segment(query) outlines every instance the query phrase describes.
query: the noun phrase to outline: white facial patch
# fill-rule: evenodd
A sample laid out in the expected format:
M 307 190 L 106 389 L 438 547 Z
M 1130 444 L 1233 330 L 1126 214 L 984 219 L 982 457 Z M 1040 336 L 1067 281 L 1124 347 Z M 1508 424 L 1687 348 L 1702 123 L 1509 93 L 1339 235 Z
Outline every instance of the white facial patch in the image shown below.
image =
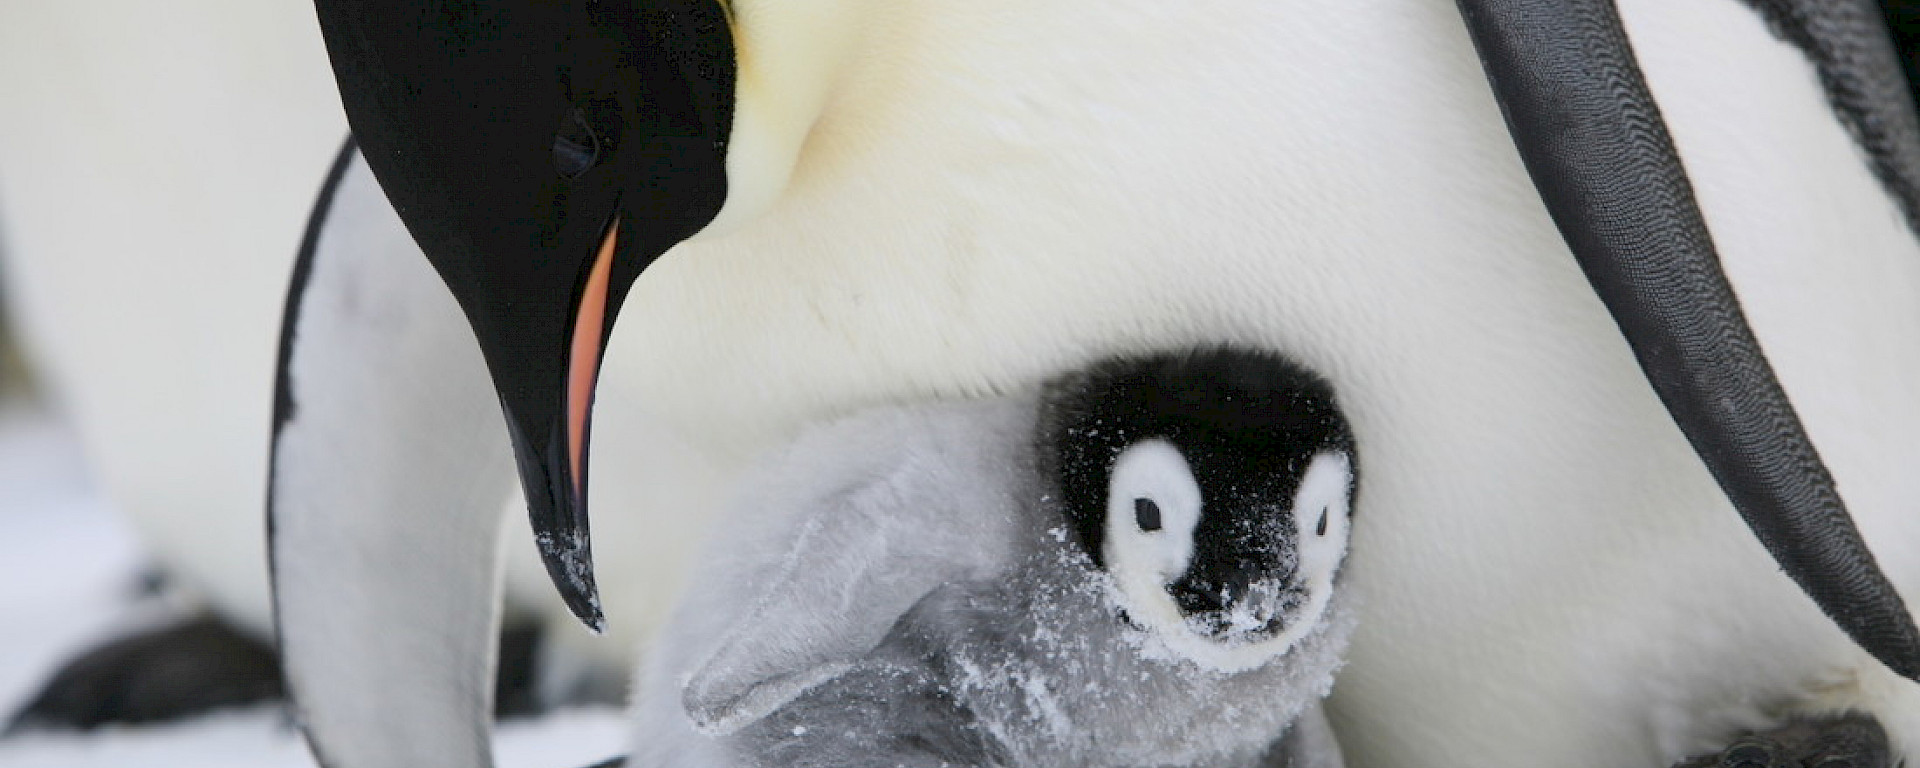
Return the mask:
M 1321 452 L 1310 460 L 1288 508 L 1294 526 L 1297 566 L 1290 584 L 1263 584 L 1234 610 L 1253 610 L 1260 590 L 1299 589 L 1306 597 L 1282 618 L 1284 630 L 1270 637 L 1216 637 L 1197 632 L 1165 588 L 1184 572 L 1193 554 L 1192 534 L 1201 510 L 1199 489 L 1182 455 L 1165 441 L 1150 441 L 1128 448 L 1115 467 L 1108 503 L 1106 558 L 1124 609 L 1168 651 L 1202 666 L 1228 673 L 1256 668 L 1285 653 L 1322 624 L 1332 595 L 1334 578 L 1345 555 L 1349 536 L 1352 475 L 1350 458 L 1343 452 Z M 1170 499 L 1194 499 L 1192 506 L 1179 506 L 1180 518 L 1164 514 L 1161 532 L 1143 532 L 1137 524 L 1136 499 L 1150 495 L 1147 489 Z
M 1352 472 L 1350 456 L 1343 452 L 1321 452 L 1312 459 L 1294 495 L 1292 510 L 1298 554 L 1295 584 L 1306 591 L 1307 600 L 1290 619 L 1287 629 L 1267 643 L 1280 644 L 1280 653 L 1320 624 L 1332 594 L 1333 580 L 1346 553 L 1349 536 Z
M 1120 602 L 1132 620 L 1161 634 L 1182 627 L 1184 618 L 1165 587 L 1186 571 L 1193 554 L 1193 532 L 1200 518 L 1203 501 L 1199 487 L 1184 456 L 1170 442 L 1153 438 L 1126 447 L 1114 464 L 1107 495 L 1105 541 L 1102 555 L 1119 591 Z

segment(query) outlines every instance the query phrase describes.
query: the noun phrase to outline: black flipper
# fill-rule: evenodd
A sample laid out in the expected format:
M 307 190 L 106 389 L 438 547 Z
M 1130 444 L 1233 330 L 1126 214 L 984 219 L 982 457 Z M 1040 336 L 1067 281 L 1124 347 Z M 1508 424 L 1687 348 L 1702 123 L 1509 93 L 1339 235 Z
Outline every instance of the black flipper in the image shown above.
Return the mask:
M 209 615 L 152 631 L 120 637 L 86 653 L 65 665 L 17 715 L 7 729 L 8 734 L 24 730 L 53 729 L 89 730 L 103 725 L 163 722 L 216 710 L 280 699 L 283 689 L 274 649 Z
M 209 614 L 158 629 L 116 638 L 69 661 L 13 717 L 3 734 L 40 730 L 89 730 L 106 725 L 158 724 L 201 715 L 218 710 L 282 700 L 284 689 L 275 648 Z M 502 629 L 496 679 L 495 714 L 497 718 L 539 715 L 543 710 L 536 695 L 537 652 L 542 631 L 536 622 L 508 622 Z
M 1897 592 L 1875 563 L 1762 352 L 1728 284 L 1670 137 L 1638 68 L 1616 9 L 1610 0 L 1458 0 L 1522 159 L 1573 254 L 1620 327 L 1658 395 L 1740 514 L 1787 574 L 1864 649 L 1905 678 L 1920 679 L 1920 634 Z
M 1879 6 L 1882 17 L 1890 34 L 1899 64 L 1906 75 L 1909 92 L 1916 103 L 1920 103 L 1920 0 L 1879 0 Z
M 1891 43 L 1896 41 L 1910 49 L 1920 41 L 1920 3 L 1883 2 L 1878 6 L 1868 0 L 1743 0 L 1756 9 L 1778 36 L 1799 48 L 1815 67 L 1830 107 L 1865 154 L 1876 177 L 1899 206 L 1910 227 L 1920 233 L 1920 113 L 1916 113 L 1910 85 L 1911 69 L 1904 73 L 1902 59 Z M 1902 16 L 1912 19 L 1904 30 L 1896 29 L 1894 38 L 1889 36 L 1888 23 L 1898 24 Z M 1913 64 L 1912 54 L 1906 55 L 1907 67 Z

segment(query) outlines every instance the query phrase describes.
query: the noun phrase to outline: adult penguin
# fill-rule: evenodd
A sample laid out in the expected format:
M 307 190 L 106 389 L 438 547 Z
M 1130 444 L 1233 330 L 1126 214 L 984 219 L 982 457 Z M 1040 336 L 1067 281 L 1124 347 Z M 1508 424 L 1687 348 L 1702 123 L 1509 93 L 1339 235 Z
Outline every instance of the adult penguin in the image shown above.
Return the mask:
M 1358 523 L 1352 577 L 1367 607 L 1332 708 L 1355 765 L 1660 765 L 1725 744 L 1737 731 L 1810 712 L 1853 708 L 1878 717 L 1898 755 L 1920 754 L 1916 632 L 1895 589 L 1920 581 L 1919 522 L 1905 513 L 1920 408 L 1904 390 L 1920 369 L 1913 331 L 1920 266 L 1911 215 L 1915 121 L 1875 7 L 1863 3 L 1360 1 L 1336 4 L 895 2 L 391 5 L 325 0 L 320 13 L 346 106 L 371 168 L 435 271 L 319 248 L 290 314 L 272 495 L 276 576 L 287 669 L 315 749 L 328 766 L 481 765 L 496 518 L 461 496 L 508 460 L 491 408 L 502 407 L 542 554 L 571 611 L 597 627 L 596 572 L 615 621 L 647 622 L 626 570 L 690 536 L 745 456 L 820 418 L 876 402 L 976 393 L 1032 382 L 1100 356 L 1216 342 L 1279 349 L 1333 381 L 1369 454 L 1368 518 Z M 658 495 L 601 508 L 598 570 L 587 558 L 585 441 L 595 378 L 631 415 L 601 423 L 671 461 L 600 464 Z

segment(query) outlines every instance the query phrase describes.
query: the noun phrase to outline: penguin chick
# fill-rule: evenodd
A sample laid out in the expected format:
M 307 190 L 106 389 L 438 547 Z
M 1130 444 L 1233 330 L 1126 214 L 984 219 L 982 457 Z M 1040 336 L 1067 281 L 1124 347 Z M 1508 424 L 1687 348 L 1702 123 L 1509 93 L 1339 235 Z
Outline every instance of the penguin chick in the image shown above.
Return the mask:
M 700 768 L 759 766 L 1339 766 L 1339 751 L 1320 709 L 1353 625 L 1335 580 L 1346 550 L 1355 480 L 1353 440 L 1327 383 L 1296 365 L 1266 353 L 1218 349 L 1107 361 L 1028 393 L 972 402 L 870 411 L 809 431 L 741 481 L 735 509 L 641 677 L 634 764 Z

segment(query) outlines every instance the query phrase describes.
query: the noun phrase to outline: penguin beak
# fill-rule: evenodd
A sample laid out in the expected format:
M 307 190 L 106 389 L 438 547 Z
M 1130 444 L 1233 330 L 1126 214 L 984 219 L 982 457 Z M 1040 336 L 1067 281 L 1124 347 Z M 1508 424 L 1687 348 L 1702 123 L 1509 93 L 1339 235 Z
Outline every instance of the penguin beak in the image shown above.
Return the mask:
M 482 344 L 507 420 L 536 544 L 550 576 L 570 611 L 595 632 L 604 631 L 605 621 L 593 576 L 587 496 L 588 462 L 592 403 L 614 311 L 620 301 L 612 286 L 613 265 L 620 240 L 620 220 L 616 214 L 606 227 L 564 317 L 570 318 L 561 338 L 531 347 L 503 344 L 482 336 Z M 542 373 L 556 370 L 548 361 L 563 353 L 556 382 Z
M 1280 588 L 1281 580 L 1259 577 L 1251 571 L 1242 571 L 1218 578 L 1209 578 L 1190 574 L 1167 586 L 1166 590 L 1186 616 L 1190 626 L 1218 639 L 1277 635 L 1285 626 L 1285 616 L 1304 601 L 1300 591 Z
M 561 234 L 562 244 L 538 255 L 503 248 L 492 274 L 503 276 L 456 290 L 483 353 L 506 420 L 535 543 L 553 583 L 569 610 L 594 632 L 606 627 L 593 573 L 588 502 L 592 408 L 605 348 L 623 300 L 642 271 L 685 236 L 680 227 L 646 221 L 616 203 L 611 213 L 579 221 L 580 231 Z M 578 260 L 555 258 L 570 253 L 586 254 Z M 524 266 L 519 271 L 505 266 L 509 261 Z
M 732 121 L 735 56 L 725 7 L 714 0 L 650 0 L 621 4 L 427 0 L 320 0 L 316 7 L 350 123 L 366 161 L 414 239 L 460 305 L 479 344 L 503 409 L 538 549 L 561 596 L 574 614 L 596 631 L 605 626 L 593 577 L 586 501 L 592 402 L 606 340 L 629 287 L 655 258 L 708 225 L 726 199 L 725 162 Z

